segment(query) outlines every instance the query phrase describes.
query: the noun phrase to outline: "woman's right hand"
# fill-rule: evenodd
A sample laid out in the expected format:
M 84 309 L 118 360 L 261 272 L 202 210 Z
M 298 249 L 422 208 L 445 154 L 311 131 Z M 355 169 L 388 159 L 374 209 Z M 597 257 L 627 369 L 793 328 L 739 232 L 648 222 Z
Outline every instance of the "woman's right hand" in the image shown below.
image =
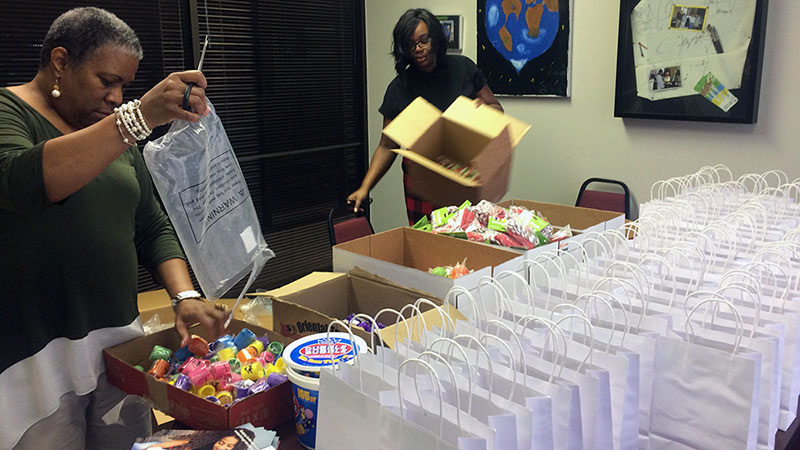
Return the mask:
M 206 102 L 205 91 L 207 82 L 203 74 L 195 69 L 189 71 L 172 73 L 147 92 L 141 99 L 141 110 L 148 125 L 151 129 L 178 119 L 195 123 L 202 116 L 208 115 L 210 111 Z M 195 83 L 189 98 L 189 105 L 192 111 L 182 109 L 184 92 L 189 82 Z
M 350 194 L 347 199 L 348 203 L 354 203 L 354 212 L 357 213 L 360 207 L 362 202 L 368 197 L 369 191 L 362 187 Z

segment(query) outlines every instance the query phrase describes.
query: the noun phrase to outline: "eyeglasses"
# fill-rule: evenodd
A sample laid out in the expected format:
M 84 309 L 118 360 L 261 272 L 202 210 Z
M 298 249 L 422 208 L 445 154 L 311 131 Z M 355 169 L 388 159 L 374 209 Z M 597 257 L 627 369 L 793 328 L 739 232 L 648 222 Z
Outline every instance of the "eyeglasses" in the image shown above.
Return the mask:
M 432 44 L 432 37 L 428 35 L 424 35 L 422 38 L 417 41 L 409 41 L 407 44 L 409 51 L 414 51 L 418 46 L 423 49 L 429 48 Z

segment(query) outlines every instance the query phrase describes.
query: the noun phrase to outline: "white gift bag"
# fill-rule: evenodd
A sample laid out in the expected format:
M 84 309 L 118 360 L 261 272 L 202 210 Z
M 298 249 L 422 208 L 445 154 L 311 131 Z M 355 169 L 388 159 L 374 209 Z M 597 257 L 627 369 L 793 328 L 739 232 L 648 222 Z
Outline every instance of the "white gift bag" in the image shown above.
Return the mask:
M 561 361 L 558 373 L 559 377 L 576 384 L 580 389 L 581 411 L 581 419 L 583 430 L 583 441 L 585 449 L 613 449 L 613 432 L 610 378 L 607 370 L 587 362 L 591 356 L 591 350 L 581 362 L 567 356 Z M 549 373 L 555 364 L 546 359 L 527 358 L 528 367 L 543 373 Z M 522 335 L 527 354 L 534 355 L 541 354 L 544 349 Z M 579 319 L 588 321 L 585 317 L 577 315 L 566 315 L 558 319 Z
M 548 373 L 534 370 L 527 362 L 528 358 L 533 357 L 539 359 L 539 355 L 529 356 L 525 354 L 521 367 L 515 374 L 505 365 L 497 366 L 493 374 L 487 369 L 487 359 L 493 359 L 500 358 L 502 354 L 498 352 L 487 352 L 487 358 L 483 359 L 478 358 L 479 352 L 469 348 L 465 348 L 469 358 L 475 358 L 477 370 L 481 375 L 478 379 L 478 383 L 483 387 L 489 389 L 501 396 L 516 395 L 520 390 L 520 380 L 523 389 L 530 388 L 552 398 L 552 424 L 553 444 L 554 448 L 576 450 L 584 448 L 583 439 L 580 394 L 579 387 L 572 382 L 553 376 L 557 368 L 554 364 Z M 459 320 L 456 324 L 456 332 L 461 335 L 471 335 L 482 333 L 473 324 Z M 510 340 L 510 344 L 517 345 L 515 340 Z M 536 319 L 544 322 L 548 319 Z M 545 404 L 537 400 L 541 406 Z M 506 365 L 507 361 L 500 360 Z M 456 362 L 453 367 L 458 367 Z M 548 429 L 545 426 L 543 432 Z
M 575 359 L 592 350 L 592 365 L 605 369 L 609 374 L 614 444 L 615 448 L 629 450 L 638 449 L 639 421 L 639 399 L 640 377 L 639 357 L 637 353 L 623 350 L 599 340 L 597 335 L 592 336 L 596 339 L 594 349 L 591 349 L 577 340 L 590 337 L 584 333 L 583 324 L 562 324 L 566 334 L 574 336 L 567 347 L 567 356 Z M 536 346 L 542 345 L 543 336 L 537 333 L 527 335 L 534 340 Z M 596 325 L 591 332 L 598 333 Z M 608 340 L 612 338 L 609 333 Z
M 780 400 L 781 368 L 783 361 L 783 336 L 780 329 L 764 327 L 761 321 L 761 306 L 759 296 L 750 296 L 754 302 L 750 305 L 742 305 L 737 307 L 738 318 L 735 314 L 730 319 L 718 311 L 714 311 L 709 322 L 707 314 L 702 320 L 694 318 L 688 323 L 692 324 L 692 335 L 721 343 L 730 342 L 731 338 L 744 331 L 738 327 L 746 325 L 751 329 L 739 338 L 741 348 L 757 352 L 761 354 L 761 364 L 759 394 L 759 419 L 757 445 L 760 449 L 774 448 L 775 438 Z M 697 291 L 686 298 L 686 307 L 691 304 L 694 297 L 708 297 L 723 301 L 728 301 L 718 293 L 703 291 Z M 717 292 L 732 294 L 736 292 L 747 293 L 741 286 L 727 286 Z M 745 314 L 752 314 L 753 318 L 748 318 Z M 768 333 L 760 332 L 761 328 Z M 676 321 L 681 319 L 677 316 Z M 773 335 L 778 331 L 777 336 Z
M 552 449 L 552 444 L 546 445 L 552 438 L 552 429 L 545 429 L 550 433 L 546 436 L 542 435 L 542 417 L 533 418 L 533 411 L 525 405 L 519 405 L 506 398 L 496 395 L 492 395 L 492 391 L 484 389 L 477 382 L 482 373 L 473 371 L 472 365 L 467 362 L 465 370 L 455 370 L 456 385 L 447 382 L 445 377 L 441 382 L 444 388 L 444 400 L 451 405 L 459 404 L 453 398 L 458 392 L 461 408 L 465 413 L 492 427 L 497 431 L 498 439 L 497 444 L 503 448 L 521 448 L 530 449 L 533 442 L 532 433 L 537 432 L 535 441 L 537 449 Z M 453 366 L 463 369 L 466 353 L 461 345 L 450 339 L 431 336 L 427 339 L 432 349 L 441 350 L 443 347 L 434 345 L 446 341 L 452 348 L 456 348 L 464 357 L 460 360 L 454 359 L 452 354 L 446 356 L 426 351 L 418 354 L 411 349 L 407 349 L 411 357 L 421 359 L 427 357 L 439 358 L 448 370 L 453 370 Z M 442 365 L 432 361 L 430 365 L 436 370 L 438 374 L 442 374 Z M 390 365 L 397 363 L 401 358 L 391 355 L 388 359 Z M 432 389 L 423 382 L 419 388 L 430 393 Z M 381 358 L 393 350 L 380 349 Z M 549 412 L 550 410 L 540 406 L 540 411 Z M 394 370 L 388 367 L 383 370 Z M 550 417 L 543 418 L 549 421 Z M 490 374 L 489 379 L 493 379 Z
M 737 338 L 733 344 L 723 344 L 695 337 L 688 332 L 679 338 L 659 336 L 657 346 L 650 430 L 650 448 L 654 450 L 663 448 L 700 449 L 756 449 L 758 417 L 758 400 L 760 380 L 760 354 L 739 349 Z M 709 299 L 699 303 L 693 310 L 706 303 L 720 301 Z M 741 331 L 741 319 L 738 326 Z M 728 304 L 735 312 L 735 307 Z
M 382 408 L 380 416 L 381 426 L 381 437 L 380 444 L 382 448 L 402 450 L 416 450 L 422 448 L 438 449 L 456 447 L 463 450 L 492 450 L 496 448 L 494 431 L 475 419 L 461 412 L 459 407 L 450 405 L 442 401 L 439 379 L 432 367 L 424 361 L 414 358 L 403 361 L 398 372 L 397 390 L 381 392 L 380 397 Z M 433 398 L 429 395 L 422 396 L 420 391 L 414 388 L 415 393 L 407 392 L 412 390 L 409 385 L 416 382 L 418 374 L 414 378 L 403 375 L 403 368 L 410 364 L 417 364 L 427 368 L 434 379 L 433 384 L 438 395 Z M 419 442 L 419 438 L 425 438 L 426 442 Z M 398 418 L 404 419 L 398 424 Z M 420 433 L 424 429 L 429 433 Z M 431 442 L 431 436 L 437 439 Z
M 777 337 L 756 333 L 753 337 L 743 335 L 740 348 L 759 353 L 761 357 L 761 364 L 759 394 L 759 418 L 757 444 L 758 449 L 772 449 L 775 445 L 775 434 L 778 428 L 777 423 L 780 400 L 779 394 L 780 384 L 780 373 L 781 359 L 779 353 L 780 347 Z M 703 326 L 699 324 L 693 328 L 693 335 L 717 342 L 730 342 L 734 329 L 726 328 L 718 323 Z
M 380 420 L 381 405 L 378 399 L 370 396 L 357 387 L 345 381 L 341 376 L 344 370 L 350 369 L 351 365 L 344 365 L 342 369 L 338 370 L 328 367 L 322 368 L 320 372 L 320 393 L 318 406 L 316 440 L 318 448 L 335 449 L 355 449 L 372 450 L 381 437 L 380 428 Z M 358 436 L 358 439 L 342 439 L 342 436 Z

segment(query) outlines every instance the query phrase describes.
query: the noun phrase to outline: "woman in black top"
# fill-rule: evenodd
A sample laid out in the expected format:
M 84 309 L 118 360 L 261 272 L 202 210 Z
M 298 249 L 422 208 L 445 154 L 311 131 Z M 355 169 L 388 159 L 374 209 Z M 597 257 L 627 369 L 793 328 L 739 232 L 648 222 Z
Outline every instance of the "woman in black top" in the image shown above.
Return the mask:
M 502 111 L 502 107 L 486 83 L 486 79 L 475 64 L 469 58 L 459 55 L 446 55 L 447 40 L 441 24 L 427 9 L 410 9 L 401 16 L 393 30 L 392 54 L 394 58 L 397 75 L 387 88 L 382 105 L 379 109 L 384 118 L 383 127 L 387 125 L 419 95 L 444 112 L 457 97 L 463 95 Z M 390 150 L 400 147 L 383 134 L 360 188 L 348 196 L 348 202 L 352 202 L 356 211 L 370 191 L 390 168 L 397 155 Z M 405 197 L 409 224 L 413 224 L 423 216 L 431 213 L 433 205 L 410 194 L 408 189 L 407 166 L 413 162 L 403 159 Z

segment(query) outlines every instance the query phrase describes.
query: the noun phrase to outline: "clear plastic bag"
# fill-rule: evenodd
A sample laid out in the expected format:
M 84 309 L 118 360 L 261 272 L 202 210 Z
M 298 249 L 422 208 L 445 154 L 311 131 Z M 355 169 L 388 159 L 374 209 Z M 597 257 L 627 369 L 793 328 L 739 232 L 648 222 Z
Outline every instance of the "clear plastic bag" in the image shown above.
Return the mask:
M 246 182 L 220 119 L 209 101 L 210 114 L 196 123 L 175 120 L 164 136 L 146 145 L 143 154 L 146 164 L 206 299 L 215 300 L 227 292 L 249 272 L 249 280 L 239 296 L 240 300 L 268 260 L 275 256 L 264 239 Z

